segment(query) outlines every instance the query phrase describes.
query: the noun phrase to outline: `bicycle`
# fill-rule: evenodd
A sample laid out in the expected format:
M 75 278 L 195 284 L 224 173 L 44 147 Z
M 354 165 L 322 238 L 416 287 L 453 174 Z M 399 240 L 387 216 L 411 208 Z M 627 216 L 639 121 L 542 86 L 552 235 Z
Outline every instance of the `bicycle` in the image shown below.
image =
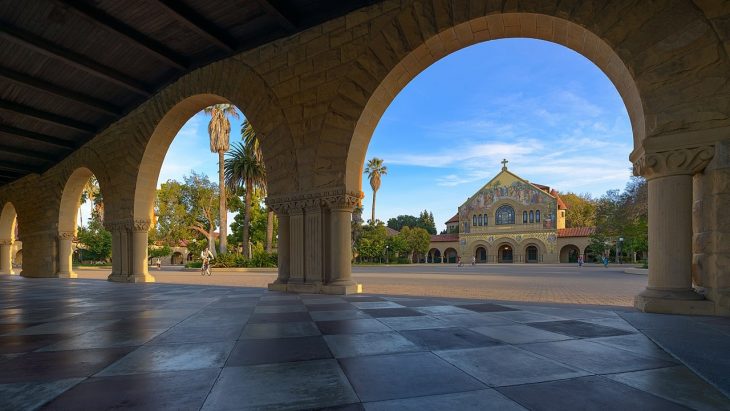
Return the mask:
M 211 271 L 209 261 L 207 258 L 203 260 L 203 263 L 201 267 L 201 276 L 205 276 L 206 274 L 209 276 L 211 276 Z

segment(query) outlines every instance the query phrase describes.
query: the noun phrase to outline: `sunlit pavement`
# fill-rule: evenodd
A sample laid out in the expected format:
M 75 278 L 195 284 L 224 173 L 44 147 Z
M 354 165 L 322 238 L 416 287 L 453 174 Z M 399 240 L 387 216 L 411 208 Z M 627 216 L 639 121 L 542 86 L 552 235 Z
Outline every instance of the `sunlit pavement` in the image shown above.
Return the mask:
M 492 300 L 561 303 L 632 307 L 634 297 L 646 287 L 648 276 L 624 274 L 623 270 L 632 266 L 612 265 L 605 269 L 602 265 L 586 265 L 580 268 L 572 264 L 550 265 L 502 264 L 481 264 L 458 267 L 454 264 L 418 264 L 414 265 L 370 266 L 354 266 L 353 271 L 354 279 L 362 284 L 365 292 L 378 294 L 465 298 L 479 298 Z M 164 267 L 160 270 L 150 266 L 150 273 L 161 283 L 265 287 L 277 277 L 273 270 L 263 271 L 234 272 L 214 269 L 212 277 L 201 277 L 198 271 L 183 271 L 175 267 Z M 110 270 L 83 270 L 78 270 L 79 278 L 106 279 Z
M 727 347 L 730 342 L 730 319 L 642 314 L 628 308 L 590 309 L 574 305 L 541 305 L 462 299 L 399 297 L 380 295 L 331 296 L 270 293 L 261 288 L 162 284 L 123 284 L 84 279 L 30 279 L 0 275 L 0 409 L 152 409 L 369 409 L 512 409 L 561 410 L 574 409 L 629 410 L 729 409 L 730 401 L 717 387 L 729 392 Z

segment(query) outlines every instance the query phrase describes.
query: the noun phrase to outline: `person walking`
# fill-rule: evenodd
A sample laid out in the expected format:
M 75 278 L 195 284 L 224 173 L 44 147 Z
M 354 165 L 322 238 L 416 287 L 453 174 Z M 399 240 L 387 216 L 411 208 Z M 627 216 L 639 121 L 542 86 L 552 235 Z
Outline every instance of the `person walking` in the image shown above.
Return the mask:
M 604 256 L 602 261 L 603 261 L 604 268 L 607 268 L 609 261 L 608 257 Z
M 457 256 L 457 267 L 462 267 L 463 265 L 461 258 L 461 256 Z
M 201 267 L 201 275 L 205 275 L 206 274 L 210 276 L 211 275 L 210 264 L 210 260 L 214 258 L 214 257 L 211 251 L 207 248 L 206 248 L 201 251 L 202 266 Z
M 476 263 L 476 257 L 474 256 L 472 257 L 472 261 L 471 265 L 474 266 Z
M 578 255 L 578 260 L 577 260 L 579 268 L 582 267 L 582 266 L 584 262 L 583 256 L 581 254 L 579 257 Z

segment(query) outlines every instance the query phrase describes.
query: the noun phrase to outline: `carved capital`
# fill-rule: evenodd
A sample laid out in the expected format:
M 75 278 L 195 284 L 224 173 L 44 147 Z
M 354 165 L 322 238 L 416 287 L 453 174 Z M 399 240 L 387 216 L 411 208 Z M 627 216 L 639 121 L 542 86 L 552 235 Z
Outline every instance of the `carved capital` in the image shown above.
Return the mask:
M 151 224 L 150 220 L 134 220 L 132 226 L 132 230 L 138 232 L 142 231 L 145 232 L 149 231 Z
M 74 232 L 70 231 L 62 231 L 58 233 L 58 239 L 61 240 L 72 240 L 74 237 Z
M 13 244 L 13 240 L 9 239 L 2 239 L 4 240 L 0 240 L 0 246 L 11 246 Z
M 692 175 L 702 171 L 714 156 L 714 146 L 700 146 L 702 147 L 685 148 L 653 153 L 647 153 L 640 157 L 634 164 L 633 171 L 634 175 L 642 176 L 648 179 L 677 175 Z
M 360 202 L 362 197 L 362 193 L 358 194 L 350 192 L 346 193 L 348 192 L 329 196 L 323 198 L 323 202 L 332 210 L 345 210 L 351 212 Z

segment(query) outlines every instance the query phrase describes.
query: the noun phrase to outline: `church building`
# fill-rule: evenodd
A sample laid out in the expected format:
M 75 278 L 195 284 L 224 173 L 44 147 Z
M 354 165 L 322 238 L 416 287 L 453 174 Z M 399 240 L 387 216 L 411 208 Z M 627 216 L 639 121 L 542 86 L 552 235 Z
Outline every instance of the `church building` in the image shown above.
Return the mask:
M 502 171 L 459 206 L 457 214 L 446 222 L 448 234 L 433 235 L 426 260 L 430 263 L 456 263 L 459 256 L 464 264 L 470 264 L 473 259 L 478 263 L 544 263 L 575 262 L 579 256 L 591 260 L 588 248 L 593 227 L 566 228 L 566 206 L 557 191 L 547 186 L 528 182 L 508 170 L 504 159 Z

